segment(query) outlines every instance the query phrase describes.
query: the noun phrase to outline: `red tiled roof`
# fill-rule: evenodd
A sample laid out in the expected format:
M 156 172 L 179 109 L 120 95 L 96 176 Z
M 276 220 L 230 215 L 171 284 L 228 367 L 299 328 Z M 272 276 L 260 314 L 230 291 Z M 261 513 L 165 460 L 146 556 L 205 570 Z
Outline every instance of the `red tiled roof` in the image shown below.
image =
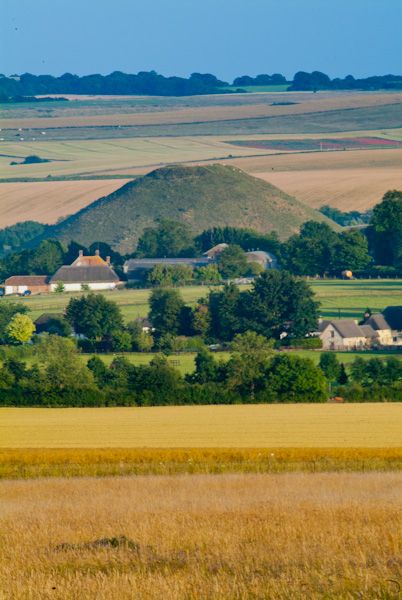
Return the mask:
M 18 286 L 23 285 L 28 286 L 44 286 L 49 284 L 50 278 L 48 275 L 35 276 L 29 275 L 19 275 L 15 276 L 12 276 L 5 280 L 5 286 Z

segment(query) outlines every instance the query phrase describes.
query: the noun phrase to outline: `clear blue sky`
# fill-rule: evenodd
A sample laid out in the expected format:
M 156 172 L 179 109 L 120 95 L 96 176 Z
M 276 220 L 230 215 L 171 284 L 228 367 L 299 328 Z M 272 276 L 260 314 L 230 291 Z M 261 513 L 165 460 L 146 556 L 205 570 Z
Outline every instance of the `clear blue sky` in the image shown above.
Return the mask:
M 27 73 L 60 75 L 65 72 L 80 74 L 97 73 L 105 74 L 115 70 L 130 72 L 153 69 L 163 74 L 187 76 L 193 71 L 211 72 L 229 81 L 236 75 L 281 72 L 290 78 L 298 70 L 321 70 L 332 76 L 344 76 L 350 73 L 360 77 L 372 74 L 402 73 L 402 0 L 0 0 L 0 74 Z

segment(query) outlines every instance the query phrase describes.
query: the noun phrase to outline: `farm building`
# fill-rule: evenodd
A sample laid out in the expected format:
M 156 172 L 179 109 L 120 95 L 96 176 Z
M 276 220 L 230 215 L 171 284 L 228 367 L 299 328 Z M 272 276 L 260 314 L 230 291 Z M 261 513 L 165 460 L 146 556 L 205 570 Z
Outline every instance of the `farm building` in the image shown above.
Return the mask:
M 123 270 L 127 277 L 128 281 L 143 281 L 151 270 L 157 265 L 172 266 L 185 265 L 194 268 L 205 266 L 214 262 L 206 257 L 201 257 L 199 258 L 157 258 L 129 259 L 124 263 Z
M 324 350 L 347 350 L 364 349 L 368 344 L 366 334 L 352 319 L 338 319 L 340 320 L 324 321 L 320 324 L 320 338 L 322 342 L 322 346 Z
M 36 275 L 22 275 L 20 276 L 12 276 L 5 280 L 4 287 L 5 295 L 31 293 L 33 294 L 46 293 L 50 291 L 50 277 L 46 275 L 34 276 Z
M 184 265 L 189 266 L 194 269 L 196 268 L 218 263 L 220 255 L 228 246 L 228 244 L 222 243 L 215 246 L 206 252 L 201 257 L 191 258 L 148 258 L 130 259 L 126 261 L 123 267 L 124 272 L 127 276 L 128 281 L 143 281 L 149 272 L 157 265 L 171 266 Z M 275 256 L 264 251 L 250 251 L 245 253 L 248 263 L 259 263 L 264 269 L 273 268 L 278 268 L 278 262 Z
M 81 250 L 77 259 L 69 266 L 64 266 L 60 267 L 50 280 L 50 285 L 53 292 L 59 284 L 64 284 L 64 291 L 80 291 L 83 286 L 87 286 L 91 290 L 111 290 L 116 288 L 119 283 L 119 278 L 110 265 L 110 259 L 103 260 L 97 251 L 94 256 L 84 256 Z
M 399 339 L 393 331 L 382 314 L 375 314 L 367 318 L 363 325 L 358 325 L 353 319 L 341 319 L 328 321 L 322 321 L 319 325 L 319 334 L 324 350 L 350 350 L 363 349 L 373 347 L 388 347 L 394 345 L 399 345 Z

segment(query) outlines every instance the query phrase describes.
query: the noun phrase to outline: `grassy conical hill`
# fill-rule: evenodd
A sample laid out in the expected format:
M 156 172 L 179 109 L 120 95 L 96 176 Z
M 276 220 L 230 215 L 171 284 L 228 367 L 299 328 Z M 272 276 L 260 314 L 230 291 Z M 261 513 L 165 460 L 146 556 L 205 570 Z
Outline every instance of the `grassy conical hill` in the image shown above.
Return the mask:
M 203 166 L 171 166 L 158 169 L 125 185 L 110 195 L 100 199 L 56 226 L 53 231 L 54 236 L 65 241 L 74 240 L 87 246 L 96 240 L 108 243 L 121 252 L 132 252 L 144 228 L 154 224 L 156 220 L 163 218 L 183 221 L 189 224 L 195 233 L 214 226 L 225 225 L 253 228 L 261 232 L 277 231 L 281 239 L 285 239 L 297 231 L 303 222 L 313 219 L 335 224 L 316 211 L 308 207 L 269 183 L 253 177 L 234 167 L 218 165 Z

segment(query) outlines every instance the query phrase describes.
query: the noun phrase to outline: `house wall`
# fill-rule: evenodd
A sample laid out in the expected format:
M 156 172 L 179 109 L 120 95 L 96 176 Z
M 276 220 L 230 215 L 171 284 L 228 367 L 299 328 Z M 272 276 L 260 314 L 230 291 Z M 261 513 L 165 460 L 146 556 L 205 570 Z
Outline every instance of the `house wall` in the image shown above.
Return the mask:
M 114 290 L 117 286 L 117 282 L 102 282 L 100 283 L 89 283 L 87 284 L 90 290 L 96 291 L 99 290 Z M 64 291 L 69 292 L 81 291 L 83 283 L 64 283 Z M 57 286 L 57 283 L 51 283 L 51 291 L 55 290 Z
M 365 337 L 343 338 L 338 332 L 332 325 L 328 325 L 323 332 L 321 332 L 320 336 L 324 350 L 352 350 L 356 348 L 363 348 L 367 346 L 367 341 Z
M 32 294 L 47 293 L 51 290 L 49 285 L 35 285 L 29 286 L 25 285 L 11 286 L 6 285 L 4 289 L 5 289 L 5 295 L 17 294 L 21 294 L 28 290 L 30 290 Z
M 378 342 L 380 345 L 389 346 L 394 344 L 393 336 L 391 330 L 377 330 L 376 333 L 378 338 Z

